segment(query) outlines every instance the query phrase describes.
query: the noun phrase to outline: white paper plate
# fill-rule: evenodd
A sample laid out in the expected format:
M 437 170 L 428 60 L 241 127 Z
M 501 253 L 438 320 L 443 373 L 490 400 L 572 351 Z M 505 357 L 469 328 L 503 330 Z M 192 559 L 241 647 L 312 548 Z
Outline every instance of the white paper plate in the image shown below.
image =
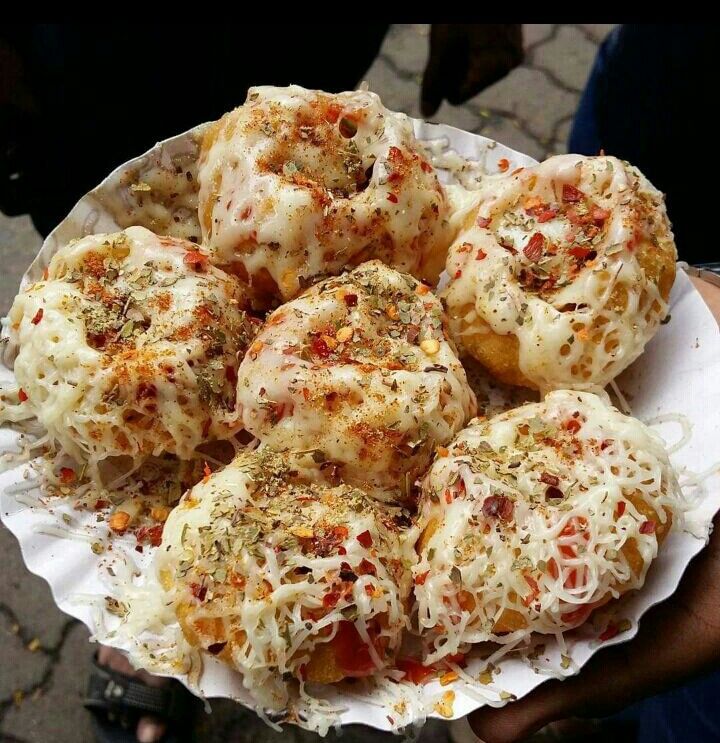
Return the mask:
M 680 271 L 670 299 L 672 322 L 662 327 L 643 355 L 620 379 L 620 386 L 629 398 L 634 415 L 646 421 L 668 414 L 683 416 L 692 424 L 691 440 L 671 457 L 678 470 L 700 473 L 720 459 L 720 385 L 720 336 L 716 322 L 684 272 Z M 10 493 L 23 483 L 27 465 L 0 474 L 0 503 L 2 520 L 18 539 L 27 567 L 49 583 L 56 603 L 64 612 L 83 621 L 97 637 L 106 638 L 107 629 L 119 620 L 106 612 L 100 613 L 88 603 L 87 597 L 107 595 L 106 572 L 108 555 L 96 556 L 89 547 L 95 535 L 107 533 L 105 523 L 96 524 L 92 514 L 73 512 L 67 503 L 52 502 L 52 509 L 28 506 L 28 498 L 41 496 L 37 491 L 25 493 L 22 504 Z M 338 720 L 343 724 L 360 723 L 387 730 L 416 721 L 432 710 L 432 702 L 450 687 L 456 692 L 452 717 L 461 717 L 486 703 L 501 705 L 500 689 L 520 698 L 549 677 L 518 657 L 505 657 L 500 663 L 501 671 L 491 687 L 477 685 L 470 689 L 460 682 L 444 688 L 436 681 L 420 688 L 403 713 L 383 706 L 378 696 L 358 685 L 327 690 L 327 698 L 344 709 Z M 121 166 L 76 205 L 68 217 L 49 235 L 22 282 L 36 280 L 57 248 L 74 237 L 130 226 L 107 210 L 108 196 L 128 198 L 126 171 L 155 162 L 173 163 L 174 158 L 196 152 L 199 128 L 160 143 L 140 158 Z M 704 538 L 673 530 L 651 570 L 643 590 L 621 602 L 622 617 L 632 619 L 632 628 L 604 644 L 625 642 L 637 633 L 637 622 L 647 609 L 673 594 L 688 563 L 706 543 Z M 446 138 L 452 147 L 463 156 L 482 161 L 489 172 L 496 172 L 499 159 L 508 158 L 511 170 L 535 161 L 488 139 L 450 127 L 415 121 L 416 134 L 423 140 Z M 561 670 L 559 649 L 553 638 L 546 638 L 546 651 L 538 661 L 554 676 L 575 674 L 600 647 L 596 630 L 587 628 L 575 637 L 566 653 L 573 659 L 569 668 Z M 211 657 L 205 666 L 196 691 L 208 697 L 227 697 L 250 704 L 239 675 Z M 689 516 L 697 534 L 706 534 L 710 521 L 720 506 L 720 488 L 706 490 Z M 149 564 L 149 554 L 137 555 L 134 540 L 114 540 L 115 561 L 129 559 L 141 569 Z M 666 422 L 659 429 L 670 445 L 681 437 L 680 425 Z M 49 526 L 73 531 L 75 539 L 46 534 Z M 13 441 L 16 434 L 6 429 L 0 431 L 0 446 Z M 133 655 L 133 643 L 104 639 Z M 470 662 L 469 673 L 477 672 L 483 663 L 479 660 Z M 63 512 L 72 517 L 71 528 L 62 519 Z M 12 374 L 4 367 L 0 367 L 0 379 Z M 187 684 L 187 677 L 176 677 Z

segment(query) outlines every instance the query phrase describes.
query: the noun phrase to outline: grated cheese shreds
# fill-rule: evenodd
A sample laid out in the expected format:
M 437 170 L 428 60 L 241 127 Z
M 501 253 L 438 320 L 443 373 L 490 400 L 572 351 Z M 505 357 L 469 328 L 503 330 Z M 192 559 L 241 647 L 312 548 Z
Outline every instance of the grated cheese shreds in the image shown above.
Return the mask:
M 230 439 L 239 429 L 234 382 L 239 359 L 256 327 L 243 310 L 244 297 L 238 281 L 207 264 L 207 256 L 190 243 L 177 239 L 156 236 L 143 228 L 133 227 L 116 234 L 90 236 L 69 244 L 53 256 L 45 279 L 31 285 L 17 296 L 9 315 L 10 344 L 18 348 L 14 364 L 18 401 L 2 408 L 3 420 L 20 420 L 19 408 L 34 416 L 58 446 L 77 461 L 89 464 L 91 474 L 96 474 L 98 462 L 108 457 L 127 455 L 138 463 L 149 456 L 170 453 L 189 460 L 197 446 L 206 439 Z
M 642 587 L 647 571 L 669 529 L 683 517 L 679 487 L 660 438 L 640 422 L 622 414 L 591 393 L 558 391 L 549 394 L 544 402 L 526 405 L 488 420 L 476 420 L 450 445 L 448 456 L 438 458 L 423 483 L 421 524 L 425 527 L 419 543 L 420 559 L 414 569 L 418 610 L 418 622 L 427 644 L 427 662 L 432 662 L 483 641 L 511 645 L 533 633 L 556 633 L 583 624 L 593 609 L 627 591 Z
M 397 509 L 384 509 L 357 488 L 324 484 L 321 470 L 308 455 L 278 454 L 262 447 L 257 452 L 239 455 L 231 464 L 188 492 L 166 522 L 162 545 L 157 554 L 157 570 L 189 642 L 220 658 L 242 673 L 244 684 L 259 705 L 269 710 L 282 711 L 298 696 L 297 682 L 331 683 L 349 676 L 367 676 L 391 664 L 407 625 L 406 603 L 411 587 L 409 569 L 415 553 L 400 539 L 400 526 L 406 517 Z

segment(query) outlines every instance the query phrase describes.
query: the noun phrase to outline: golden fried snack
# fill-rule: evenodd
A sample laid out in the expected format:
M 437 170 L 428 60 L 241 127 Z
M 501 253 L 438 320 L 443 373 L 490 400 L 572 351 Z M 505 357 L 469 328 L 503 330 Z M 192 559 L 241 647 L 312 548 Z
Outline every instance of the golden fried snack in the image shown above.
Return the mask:
M 675 517 L 680 516 L 678 484 L 660 439 L 638 420 L 622 414 L 590 392 L 555 391 L 542 402 L 529 404 L 486 420 L 477 419 L 460 434 L 444 455 L 437 458 L 423 484 L 421 523 L 423 531 L 416 547 L 421 558 L 414 569 L 419 626 L 425 633 L 429 662 L 466 650 L 469 645 L 485 641 L 512 644 L 532 633 L 558 633 L 581 625 L 596 607 L 644 584 L 646 573 Z
M 448 285 L 442 294 L 457 343 L 505 383 L 545 390 L 567 387 L 578 388 L 607 384 L 640 355 L 667 312 L 667 302 L 674 279 L 677 254 L 662 196 L 637 169 L 616 158 L 563 155 L 489 183 L 481 193 L 478 214 L 451 246 L 447 261 Z
M 295 86 L 280 88 L 264 86 L 250 89 L 244 105 L 229 113 L 208 131 L 203 143 L 199 171 L 199 211 L 204 243 L 209 246 L 216 264 L 229 265 L 260 294 L 286 302 L 319 277 L 341 273 L 343 269 L 373 258 L 435 283 L 442 268 L 450 239 L 447 198 L 436 174 L 414 136 L 412 123 L 405 115 L 388 111 L 373 92 L 357 91 L 332 95 Z
M 413 496 L 413 483 L 427 470 L 435 445 L 448 443 L 474 413 L 475 400 L 452 343 L 446 338 L 442 305 L 424 284 L 377 261 L 370 261 L 339 277 L 327 279 L 272 313 L 239 367 L 237 396 L 245 429 L 276 450 L 312 450 L 317 461 L 336 471 L 338 476 L 387 501 L 403 501 Z
M 235 404 L 238 361 L 254 334 L 256 325 L 244 311 L 245 295 L 237 279 L 208 264 L 207 254 L 185 240 L 157 236 L 143 228 L 135 227 L 114 234 L 89 236 L 61 248 L 54 256 L 43 280 L 30 285 L 17 296 L 10 312 L 10 342 L 19 348 L 13 369 L 20 388 L 19 401 L 30 408 L 53 439 L 76 460 L 94 465 L 110 456 L 127 455 L 139 460 L 151 455 L 170 453 L 187 460 L 202 441 L 231 438 L 241 427 Z
M 244 683 L 258 703 L 273 709 L 283 709 L 288 702 L 291 680 L 330 683 L 346 678 L 368 676 L 392 663 L 407 624 L 406 605 L 411 586 L 407 550 L 398 534 L 407 517 L 398 509 L 390 510 L 348 485 L 333 486 L 324 481 L 321 470 L 308 455 L 279 454 L 263 448 L 256 452 L 242 455 L 188 492 L 166 522 L 157 564 L 161 581 L 171 600 L 187 640 L 194 646 L 220 658 L 243 674 Z

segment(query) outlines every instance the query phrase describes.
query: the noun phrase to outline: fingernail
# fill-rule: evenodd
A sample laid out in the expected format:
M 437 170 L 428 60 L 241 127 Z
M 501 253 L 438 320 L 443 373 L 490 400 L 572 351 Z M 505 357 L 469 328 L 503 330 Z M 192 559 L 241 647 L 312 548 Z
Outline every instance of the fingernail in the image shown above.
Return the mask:
M 136 733 L 137 740 L 141 743 L 155 743 L 160 740 L 165 731 L 165 725 L 161 724 L 149 719 L 144 718 L 139 721 Z

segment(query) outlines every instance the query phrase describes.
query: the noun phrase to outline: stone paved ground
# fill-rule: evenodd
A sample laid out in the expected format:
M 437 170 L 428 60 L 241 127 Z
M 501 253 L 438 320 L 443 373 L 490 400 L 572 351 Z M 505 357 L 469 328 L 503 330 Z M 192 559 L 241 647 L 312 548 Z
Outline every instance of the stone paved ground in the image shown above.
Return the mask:
M 92 740 L 88 717 L 79 704 L 92 651 L 85 628 L 62 614 L 54 605 L 46 583 L 25 570 L 15 539 L 0 526 L 0 555 L 4 556 L 0 576 L 0 740 L 65 743 Z M 465 104 L 455 107 L 444 104 L 433 119 L 488 136 L 540 159 L 563 151 L 576 105 L 598 45 L 613 26 L 609 24 L 537 24 L 525 26 L 526 60 L 521 67 Z M 365 75 L 371 89 L 379 93 L 388 107 L 418 116 L 419 84 L 426 59 L 428 26 L 399 24 L 390 30 L 379 56 Z M 0 214 L 0 315 L 7 311 L 21 276 L 41 242 L 28 217 L 8 218 Z M 216 714 L 204 722 L 197 739 L 212 741 L 308 741 L 316 737 L 290 729 L 282 736 L 271 733 L 246 713 L 239 720 L 232 704 L 218 704 Z M 445 740 L 445 729 L 435 724 L 424 731 L 423 740 Z M 364 732 L 344 738 L 372 741 L 381 737 Z

